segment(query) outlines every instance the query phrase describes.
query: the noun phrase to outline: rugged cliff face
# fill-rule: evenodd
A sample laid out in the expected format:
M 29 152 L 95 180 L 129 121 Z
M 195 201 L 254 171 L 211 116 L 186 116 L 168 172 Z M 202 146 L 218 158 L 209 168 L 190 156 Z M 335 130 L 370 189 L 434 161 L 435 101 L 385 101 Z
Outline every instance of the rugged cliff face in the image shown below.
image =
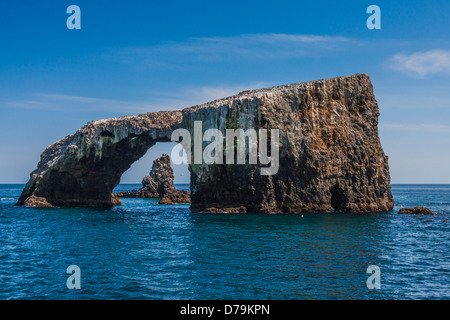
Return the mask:
M 203 120 L 203 130 L 210 128 L 263 128 L 280 130 L 280 168 L 276 175 L 260 175 L 259 165 L 190 165 L 192 209 L 198 211 L 242 211 L 241 205 L 249 212 L 285 212 L 289 213 L 342 211 L 351 212 L 371 212 L 392 210 L 394 203 L 391 192 L 388 159 L 382 149 L 378 135 L 378 107 L 369 78 L 365 73 L 352 76 L 314 81 L 259 90 L 248 91 L 232 97 L 216 101 L 184 111 L 184 127 L 191 128 L 194 120 Z
M 212 128 L 221 130 L 230 129 L 279 129 L 280 147 L 280 163 L 278 172 L 273 175 L 260 175 L 261 164 L 190 164 L 191 180 L 191 210 L 213 212 L 285 212 L 289 213 L 342 211 L 355 212 L 387 211 L 392 209 L 394 204 L 390 188 L 389 166 L 378 137 L 378 107 L 369 78 L 366 74 L 322 80 L 244 92 L 234 96 L 175 112 L 164 112 L 99 121 L 86 125 L 76 133 L 48 147 L 41 157 L 41 161 L 31 177 L 17 204 L 24 204 L 27 197 L 34 196 L 55 206 L 83 206 L 110 207 L 118 202 L 111 194 L 122 173 L 158 141 L 169 141 L 171 132 L 177 128 L 185 128 L 194 133 L 194 120 L 202 121 L 203 131 Z

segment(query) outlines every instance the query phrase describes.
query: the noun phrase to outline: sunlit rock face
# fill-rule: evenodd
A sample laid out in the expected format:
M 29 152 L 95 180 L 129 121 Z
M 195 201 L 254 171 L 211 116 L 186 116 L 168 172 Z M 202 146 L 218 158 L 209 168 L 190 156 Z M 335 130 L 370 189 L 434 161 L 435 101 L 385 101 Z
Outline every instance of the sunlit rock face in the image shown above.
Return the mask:
M 260 175 L 260 165 L 190 165 L 192 209 L 197 211 L 216 212 L 244 212 L 289 213 L 342 211 L 351 212 L 370 212 L 392 210 L 394 203 L 391 192 L 388 159 L 382 149 L 378 135 L 378 107 L 369 77 L 365 74 L 315 81 L 258 90 L 248 91 L 235 96 L 192 108 L 184 113 L 184 126 L 192 130 L 194 120 L 202 120 L 204 130 L 211 128 L 241 128 L 245 130 L 251 128 L 279 129 L 280 141 L 280 163 L 278 172 L 273 175 Z
M 120 180 L 120 176 L 157 141 L 170 141 L 171 133 L 178 128 L 185 128 L 193 134 L 195 121 L 201 121 L 203 133 L 208 129 L 256 129 L 279 130 L 279 169 L 274 175 L 261 175 L 261 164 L 190 164 L 191 180 L 191 210 L 210 212 L 242 212 L 291 213 L 343 211 L 350 212 L 371 212 L 392 210 L 394 203 L 390 187 L 389 166 L 378 136 L 378 107 L 369 78 L 365 73 L 351 76 L 307 82 L 258 90 L 246 91 L 234 96 L 178 111 L 162 112 L 98 121 L 88 124 L 74 134 L 48 147 L 42 155 L 38 168 L 33 173 L 17 204 L 23 204 L 28 197 L 35 196 L 54 206 L 79 206 L 110 207 L 121 202 L 110 194 Z

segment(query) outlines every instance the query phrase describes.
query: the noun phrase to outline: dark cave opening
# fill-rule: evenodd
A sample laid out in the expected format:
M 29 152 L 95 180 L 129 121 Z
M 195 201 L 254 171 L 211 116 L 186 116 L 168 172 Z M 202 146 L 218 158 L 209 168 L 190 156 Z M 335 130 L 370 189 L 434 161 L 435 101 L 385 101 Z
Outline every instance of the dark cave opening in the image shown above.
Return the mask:
M 330 189 L 331 199 L 331 208 L 335 211 L 344 211 L 348 202 L 347 197 L 343 189 L 335 185 Z

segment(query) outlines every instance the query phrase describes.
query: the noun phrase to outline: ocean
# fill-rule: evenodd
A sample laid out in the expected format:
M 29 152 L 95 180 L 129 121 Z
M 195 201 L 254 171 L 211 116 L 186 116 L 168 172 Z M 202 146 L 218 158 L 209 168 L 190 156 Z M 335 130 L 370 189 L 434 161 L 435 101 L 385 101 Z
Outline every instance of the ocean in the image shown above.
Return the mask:
M 396 206 L 393 212 L 370 214 L 313 214 L 291 215 L 241 214 L 207 214 L 191 213 L 188 205 L 158 205 L 157 199 L 122 199 L 123 205 L 109 210 L 78 208 L 27 208 L 14 206 L 24 185 L 0 185 L 0 299 L 450 299 L 450 185 L 392 185 Z M 81 289 L 68 290 L 66 268 L 76 264 L 81 270 Z M 400 207 L 426 206 L 440 214 L 433 216 L 397 215 Z M 380 289 L 369 289 L 367 285 L 368 269 L 372 264 L 380 268 Z M 119 185 L 115 191 L 135 190 L 141 185 Z M 189 185 L 177 185 L 181 189 L 188 189 Z

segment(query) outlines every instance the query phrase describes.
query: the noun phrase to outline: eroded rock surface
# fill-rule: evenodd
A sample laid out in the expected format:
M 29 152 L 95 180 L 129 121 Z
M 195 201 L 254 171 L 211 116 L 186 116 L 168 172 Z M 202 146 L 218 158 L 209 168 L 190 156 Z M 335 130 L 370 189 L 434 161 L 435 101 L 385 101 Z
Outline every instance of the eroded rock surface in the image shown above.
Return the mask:
M 180 204 L 191 203 L 190 196 L 190 192 L 183 190 L 176 190 L 176 191 L 165 195 L 160 199 L 159 204 L 164 204 L 168 205 L 175 204 Z
M 260 165 L 222 165 L 190 164 L 192 211 L 212 210 L 225 211 L 244 206 L 247 212 L 284 213 L 323 212 L 375 212 L 393 210 L 394 202 L 391 192 L 388 159 L 384 153 L 378 135 L 378 107 L 369 77 L 365 73 L 352 76 L 314 81 L 245 92 L 186 110 L 184 116 L 184 127 L 192 129 L 195 120 L 203 121 L 203 130 L 218 128 L 222 131 L 226 128 L 242 129 L 263 128 L 280 130 L 280 167 L 276 175 L 260 175 Z
M 165 153 L 161 157 L 154 160 L 149 176 L 144 177 L 142 183 L 143 187 L 141 189 L 132 191 L 114 193 L 116 197 L 123 198 L 161 198 L 160 203 L 161 204 L 190 203 L 190 192 L 182 190 L 177 190 L 174 185 L 174 176 L 170 161 L 170 157 Z
M 53 206 L 49 203 L 48 203 L 46 199 L 42 197 L 30 196 L 25 201 L 25 206 L 30 207 L 43 207 L 41 208 L 47 207 L 51 207 Z
M 378 135 L 378 107 L 369 78 L 365 73 L 351 76 L 307 82 L 243 92 L 234 96 L 178 111 L 152 113 L 93 122 L 46 149 L 37 168 L 33 173 L 18 202 L 22 205 L 29 196 L 44 197 L 48 203 L 55 206 L 78 206 L 111 207 L 118 202 L 111 194 L 124 171 L 158 141 L 169 141 L 172 131 L 178 128 L 186 128 L 192 132 L 194 121 L 203 121 L 203 132 L 211 127 L 223 131 L 227 129 L 280 129 L 280 166 L 276 175 L 260 175 L 261 164 L 252 165 L 190 164 L 191 180 L 191 210 L 214 212 L 244 212 L 289 213 L 345 211 L 350 212 L 371 212 L 392 210 L 394 203 L 391 192 L 388 159 L 384 153 Z

